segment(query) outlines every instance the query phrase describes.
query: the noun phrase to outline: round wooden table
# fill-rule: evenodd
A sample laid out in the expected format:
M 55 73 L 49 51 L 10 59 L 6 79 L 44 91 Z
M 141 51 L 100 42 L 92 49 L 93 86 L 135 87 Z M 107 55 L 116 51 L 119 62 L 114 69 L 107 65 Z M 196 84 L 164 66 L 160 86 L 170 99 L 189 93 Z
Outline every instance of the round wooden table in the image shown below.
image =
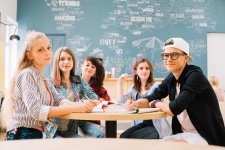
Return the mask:
M 166 113 L 159 111 L 160 112 L 142 113 L 131 114 L 127 113 L 115 113 L 108 111 L 104 111 L 106 112 L 98 113 L 73 113 L 60 117 L 65 119 L 84 120 L 105 120 L 105 129 L 106 137 L 109 138 L 116 138 L 117 132 L 117 120 L 145 120 L 154 119 L 158 119 L 166 117 Z M 111 108 L 110 107 L 106 109 L 106 110 Z

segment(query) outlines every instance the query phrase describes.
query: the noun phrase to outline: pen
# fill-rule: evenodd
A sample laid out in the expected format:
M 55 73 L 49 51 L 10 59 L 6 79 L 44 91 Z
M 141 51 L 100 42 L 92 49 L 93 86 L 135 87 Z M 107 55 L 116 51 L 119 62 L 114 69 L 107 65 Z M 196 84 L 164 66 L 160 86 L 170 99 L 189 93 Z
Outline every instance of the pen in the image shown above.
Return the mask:
M 139 109 L 137 107 L 133 112 L 132 110 L 132 114 L 134 114 L 139 113 Z
M 127 95 L 129 100 L 133 100 L 132 99 L 129 93 Z
M 90 99 L 89 98 L 87 95 L 84 95 L 86 98 L 88 100 L 94 104 L 96 107 L 96 104 Z
M 74 96 L 77 100 L 82 102 L 83 103 L 85 102 L 81 99 L 74 93 Z
M 133 100 L 129 93 L 127 95 L 130 102 L 131 105 L 133 102 Z M 136 105 L 135 112 L 136 113 L 140 112 L 139 111 L 139 110 Z
M 129 102 L 130 100 L 130 105 L 133 101 L 129 93 L 127 94 L 128 98 Z

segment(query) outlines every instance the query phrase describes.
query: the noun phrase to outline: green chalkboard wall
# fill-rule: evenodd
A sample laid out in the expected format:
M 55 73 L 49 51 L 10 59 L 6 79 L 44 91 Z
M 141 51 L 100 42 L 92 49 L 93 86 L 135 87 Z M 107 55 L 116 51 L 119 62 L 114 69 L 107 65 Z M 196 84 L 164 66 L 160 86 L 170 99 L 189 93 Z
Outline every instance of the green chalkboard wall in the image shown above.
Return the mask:
M 205 75 L 207 74 L 207 32 L 225 32 L 225 0 L 18 0 L 18 10 L 17 17 L 19 25 L 19 33 L 23 40 L 26 31 L 31 30 L 35 30 L 43 32 L 47 34 L 56 35 L 61 34 L 65 35 L 65 46 L 71 47 L 74 51 L 79 65 L 85 56 L 90 55 L 98 56 L 103 58 L 106 71 L 111 71 L 111 67 L 116 67 L 116 76 L 126 72 L 131 73 L 132 62 L 139 57 L 146 57 L 150 59 L 154 66 L 155 77 L 165 77 L 168 73 L 163 66 L 160 55 L 163 41 L 171 37 L 181 37 L 185 39 L 189 42 L 191 47 L 190 51 L 195 60 L 192 63 L 200 66 L 203 70 Z

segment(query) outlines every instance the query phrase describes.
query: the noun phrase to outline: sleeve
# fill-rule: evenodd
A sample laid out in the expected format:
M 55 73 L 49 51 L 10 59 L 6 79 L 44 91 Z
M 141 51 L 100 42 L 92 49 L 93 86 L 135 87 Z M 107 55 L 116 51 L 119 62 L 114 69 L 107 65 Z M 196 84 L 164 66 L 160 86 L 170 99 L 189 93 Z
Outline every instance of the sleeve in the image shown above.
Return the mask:
M 128 94 L 131 95 L 132 95 L 132 88 L 134 87 L 131 86 L 128 91 L 127 94 L 123 95 L 120 99 L 118 103 L 126 103 L 126 102 L 128 99 Z M 132 98 L 133 98 L 133 97 L 132 96 Z
M 168 90 L 167 86 L 169 82 L 170 78 L 171 77 L 168 77 L 164 79 L 161 84 L 157 85 L 152 93 L 152 94 L 149 95 L 145 97 L 145 98 L 149 100 L 150 103 L 153 99 L 154 100 L 159 99 L 160 101 L 163 97 L 164 99 L 167 95 L 168 97 Z
M 97 95 L 93 92 L 92 88 L 90 87 L 88 83 L 81 78 L 81 82 L 82 86 L 81 89 L 82 87 L 82 93 L 83 95 L 88 97 L 90 99 L 99 99 Z
M 183 85 L 183 87 L 181 87 L 179 95 L 173 100 L 169 102 L 169 107 L 171 111 L 174 115 L 177 115 L 184 111 L 189 105 L 192 102 L 196 100 L 196 96 L 202 93 L 208 88 L 209 88 L 210 84 L 209 84 L 207 79 L 206 78 L 202 73 L 198 72 L 192 72 L 187 78 L 187 79 Z
M 59 106 L 64 98 L 62 94 L 58 92 L 54 86 L 50 86 L 50 88 L 53 98 L 54 102 L 54 106 Z
M 30 74 L 32 73 L 26 72 L 28 73 L 23 74 L 23 76 L 21 76 L 21 80 L 18 81 L 18 84 L 21 84 L 21 89 L 23 96 L 22 96 L 25 106 L 32 117 L 37 120 L 43 121 L 47 121 L 49 110 L 50 112 L 50 106 L 47 106 L 42 104 L 42 100 L 40 99 L 41 95 L 41 94 L 38 88 L 37 82 L 35 79 L 34 75 Z M 19 83 L 20 82 L 22 83 Z
M 99 93 L 99 97 L 105 99 L 107 101 L 109 101 L 111 99 L 109 95 L 108 94 L 107 90 L 103 87 L 102 87 Z

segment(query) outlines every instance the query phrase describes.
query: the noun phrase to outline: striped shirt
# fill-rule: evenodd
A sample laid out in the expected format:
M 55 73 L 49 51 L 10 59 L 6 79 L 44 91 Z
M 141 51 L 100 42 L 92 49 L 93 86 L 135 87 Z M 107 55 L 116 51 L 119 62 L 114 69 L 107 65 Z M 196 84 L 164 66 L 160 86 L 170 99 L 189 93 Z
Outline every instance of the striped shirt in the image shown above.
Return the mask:
M 32 66 L 29 67 L 21 71 L 17 76 L 15 82 L 15 89 L 14 94 L 12 100 L 12 102 L 15 107 L 10 128 L 9 129 L 9 130 L 14 129 L 20 127 L 35 128 L 39 128 L 44 126 L 48 121 L 48 114 L 50 110 L 50 105 L 54 105 L 57 106 L 62 103 L 64 102 L 63 97 L 56 91 L 54 87 L 50 86 L 45 78 L 40 74 L 39 70 L 35 68 Z M 49 92 L 47 91 L 45 87 L 43 87 L 43 79 L 45 84 L 49 90 Z M 50 97 L 52 97 L 52 102 L 51 104 Z

